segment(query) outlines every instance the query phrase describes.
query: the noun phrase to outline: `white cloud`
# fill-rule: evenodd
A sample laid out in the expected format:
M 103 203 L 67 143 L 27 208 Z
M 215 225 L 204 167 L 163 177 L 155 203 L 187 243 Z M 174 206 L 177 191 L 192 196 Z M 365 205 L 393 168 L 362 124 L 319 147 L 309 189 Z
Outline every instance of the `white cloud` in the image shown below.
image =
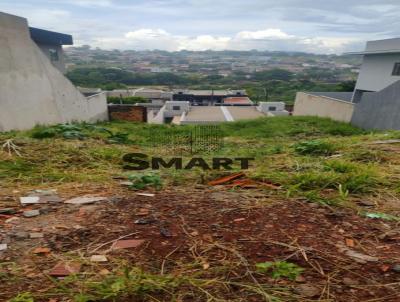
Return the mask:
M 134 39 L 142 40 L 146 40 L 157 39 L 165 37 L 169 37 L 170 35 L 169 33 L 162 29 L 140 29 L 138 30 L 126 33 L 125 36 L 128 39 L 136 40 Z
M 279 29 L 274 28 L 270 28 L 270 29 L 261 30 L 257 31 L 243 31 L 239 32 L 236 36 L 237 39 L 252 40 L 276 39 L 288 39 L 292 37 Z
M 124 37 L 116 38 L 100 38 L 94 39 L 94 46 L 109 49 L 117 48 L 141 50 L 151 50 L 156 49 L 172 51 L 187 50 L 195 50 L 199 51 L 208 50 L 249 50 L 254 49 L 265 50 L 300 51 L 318 53 L 340 53 L 349 50 L 350 45 L 354 46 L 360 40 L 348 38 L 316 37 L 304 37 L 289 35 L 280 29 L 274 28 L 252 31 L 241 31 L 231 37 L 224 36 L 201 35 L 192 37 L 188 36 L 172 34 L 162 29 L 154 29 L 145 28 L 127 32 Z
M 232 38 L 226 37 L 214 37 L 210 35 L 202 35 L 192 38 L 184 37 L 180 40 L 178 50 L 195 50 L 199 51 L 210 50 L 210 49 L 215 50 L 224 50 L 229 48 L 229 44 Z

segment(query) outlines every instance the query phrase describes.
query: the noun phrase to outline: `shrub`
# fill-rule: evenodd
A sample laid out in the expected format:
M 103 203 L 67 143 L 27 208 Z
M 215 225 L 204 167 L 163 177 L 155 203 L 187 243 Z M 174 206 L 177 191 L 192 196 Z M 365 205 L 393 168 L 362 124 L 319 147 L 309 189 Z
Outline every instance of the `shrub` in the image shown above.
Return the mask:
M 357 169 L 357 167 L 355 164 L 344 161 L 334 160 L 330 160 L 332 161 L 327 161 L 324 165 L 324 170 L 327 171 L 333 171 L 339 173 L 347 173 L 358 170 Z
M 275 279 L 279 279 L 283 277 L 291 280 L 295 280 L 304 270 L 304 269 L 293 263 L 288 262 L 284 261 L 276 261 L 274 262 L 269 262 L 257 263 L 256 266 L 257 271 L 261 273 L 268 273 L 272 276 L 271 277 Z
M 130 186 L 131 189 L 138 190 L 144 189 L 148 187 L 152 187 L 158 190 L 162 188 L 162 181 L 159 175 L 152 173 L 145 173 L 141 174 L 134 174 L 129 176 L 129 180 L 133 183 Z
M 334 145 L 330 143 L 318 140 L 309 140 L 311 141 L 306 141 L 298 143 L 294 145 L 294 149 L 298 154 L 305 155 L 323 155 L 325 156 L 330 155 L 334 153 L 335 149 Z

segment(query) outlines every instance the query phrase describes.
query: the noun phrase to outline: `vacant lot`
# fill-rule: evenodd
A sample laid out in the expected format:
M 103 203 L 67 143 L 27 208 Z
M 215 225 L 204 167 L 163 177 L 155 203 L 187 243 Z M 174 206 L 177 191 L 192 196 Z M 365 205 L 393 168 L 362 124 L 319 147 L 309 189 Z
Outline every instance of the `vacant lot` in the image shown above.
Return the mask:
M 399 301 L 400 281 L 400 184 L 400 133 L 395 131 L 371 133 L 325 119 L 285 117 L 223 124 L 221 130 L 225 136 L 223 148 L 215 153 L 190 154 L 176 145 L 157 145 L 154 140 L 187 129 L 183 127 L 160 126 L 117 122 L 95 125 L 82 124 L 39 127 L 30 132 L 0 133 L 0 242 L 0 301 L 292 301 Z M 183 156 L 185 161 L 200 156 L 209 162 L 212 157 L 254 157 L 251 167 L 240 176 L 238 165 L 232 171 L 162 169 L 156 172 L 146 171 L 139 172 L 123 170 L 122 156 L 132 152 L 165 157 Z M 209 182 L 231 174 L 236 174 L 237 179 Z M 19 197 L 31 197 L 21 200 L 32 202 L 22 206 Z

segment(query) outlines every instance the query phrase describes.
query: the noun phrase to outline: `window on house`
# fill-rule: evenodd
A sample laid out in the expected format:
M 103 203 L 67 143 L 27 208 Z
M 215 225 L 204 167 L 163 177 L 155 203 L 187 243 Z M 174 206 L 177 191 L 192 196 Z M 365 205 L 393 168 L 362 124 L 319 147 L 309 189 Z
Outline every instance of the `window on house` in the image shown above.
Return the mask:
M 276 107 L 275 106 L 271 106 L 267 109 L 270 111 L 276 111 Z
M 394 76 L 400 76 L 400 63 L 395 63 L 392 74 Z
M 173 110 L 180 110 L 180 106 L 173 106 Z
M 50 59 L 52 62 L 60 60 L 59 59 L 58 53 L 56 49 L 51 49 L 53 48 L 49 49 Z

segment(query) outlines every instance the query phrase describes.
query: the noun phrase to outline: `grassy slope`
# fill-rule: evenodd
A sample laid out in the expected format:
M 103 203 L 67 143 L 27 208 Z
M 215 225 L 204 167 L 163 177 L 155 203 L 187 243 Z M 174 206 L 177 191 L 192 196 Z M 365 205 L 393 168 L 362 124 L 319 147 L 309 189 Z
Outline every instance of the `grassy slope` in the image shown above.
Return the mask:
M 267 179 L 282 184 L 284 188 L 283 194 L 304 196 L 315 201 L 334 203 L 347 199 L 365 197 L 374 198 L 380 194 L 389 194 L 397 197 L 397 165 L 398 157 L 397 152 L 383 151 L 381 145 L 371 145 L 367 143 L 379 139 L 397 137 L 398 132 L 382 133 L 369 133 L 343 123 L 339 123 L 326 119 L 306 117 L 277 117 L 223 124 L 222 129 L 226 136 L 224 149 L 217 154 L 228 157 L 253 156 L 257 159 L 248 173 L 251 177 Z M 154 150 L 151 144 L 152 134 L 164 131 L 179 131 L 180 127 L 128 123 L 123 121 L 101 124 L 94 128 L 86 127 L 84 131 L 86 138 L 82 140 L 74 139 L 64 139 L 58 134 L 54 138 L 38 139 L 31 138 L 32 134 L 44 128 L 26 132 L 5 133 L 0 135 L 0 141 L 11 138 L 20 146 L 22 156 L 10 156 L 5 152 L 0 153 L 0 185 L 4 190 L 16 185 L 20 188 L 61 187 L 75 182 L 88 183 L 110 184 L 112 177 L 125 174 L 121 167 L 121 158 L 124 153 L 135 151 L 156 155 L 174 156 L 166 150 Z M 167 183 L 182 184 L 194 184 L 200 182 L 200 178 L 214 177 L 219 172 L 189 171 L 177 171 L 169 169 L 160 172 Z M 330 149 L 331 156 L 297 152 L 295 143 L 316 140 L 325 142 Z M 131 143 L 111 144 L 107 142 L 108 134 L 99 127 L 105 128 L 115 133 L 128 133 Z
M 377 140 L 396 138 L 400 136 L 399 132 L 366 132 L 343 123 L 338 123 L 327 119 L 296 117 L 279 117 L 223 124 L 222 128 L 226 136 L 224 149 L 218 154 L 229 157 L 253 156 L 257 159 L 247 174 L 252 178 L 268 180 L 282 185 L 283 189 L 269 194 L 272 199 L 274 194 L 281 196 L 304 198 L 312 202 L 322 203 L 331 206 L 345 206 L 358 209 L 357 202 L 361 200 L 372 200 L 380 205 L 374 210 L 399 215 L 400 209 L 386 201 L 397 200 L 399 193 L 399 169 L 400 157 L 396 145 L 380 145 L 371 143 Z M 160 152 L 173 157 L 165 150 L 153 150 L 151 143 L 151 133 L 161 133 L 167 129 L 179 132 L 179 127 L 138 124 L 123 122 L 102 123 L 96 127 L 84 126 L 85 140 L 65 139 L 59 134 L 52 138 L 38 139 L 32 138 L 32 134 L 48 128 L 40 127 L 32 131 L 7 133 L 0 134 L 0 143 L 10 138 L 18 145 L 22 156 L 18 156 L 12 152 L 0 151 L 0 191 L 5 195 L 12 194 L 12 190 L 17 189 L 22 192 L 32 188 L 57 188 L 61 191 L 76 186 L 96 186 L 100 188 L 119 185 L 112 177 L 126 174 L 121 168 L 121 158 L 124 153 L 135 151 L 156 155 Z M 159 173 L 167 185 L 191 186 L 205 179 L 214 177 L 221 172 L 185 171 L 164 170 Z M 168 276 L 146 275 L 145 279 L 154 286 L 178 286 L 184 281 Z M 100 128 L 101 126 L 115 133 L 128 133 L 131 143 L 111 144 L 107 141 L 109 134 Z M 113 275 L 109 278 L 119 278 L 123 277 Z

